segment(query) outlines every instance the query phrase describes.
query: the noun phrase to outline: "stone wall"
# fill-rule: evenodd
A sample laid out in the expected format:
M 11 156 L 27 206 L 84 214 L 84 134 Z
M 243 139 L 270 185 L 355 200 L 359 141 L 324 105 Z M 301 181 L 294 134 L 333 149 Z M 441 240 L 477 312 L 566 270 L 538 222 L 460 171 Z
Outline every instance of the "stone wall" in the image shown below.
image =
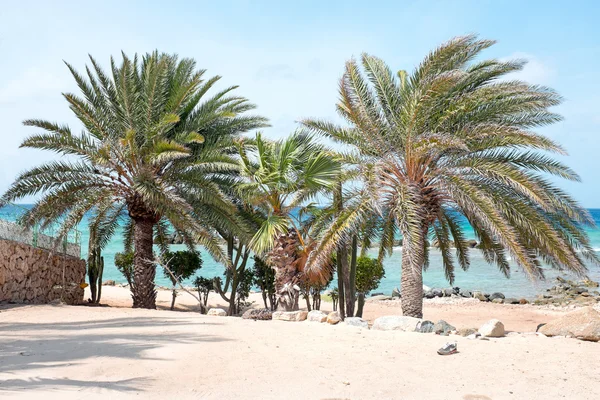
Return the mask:
M 85 281 L 85 261 L 78 258 L 13 241 L 0 239 L 0 302 L 9 302 L 30 304 L 47 303 L 60 298 L 67 304 L 78 304 L 83 303 L 84 289 L 79 285 Z

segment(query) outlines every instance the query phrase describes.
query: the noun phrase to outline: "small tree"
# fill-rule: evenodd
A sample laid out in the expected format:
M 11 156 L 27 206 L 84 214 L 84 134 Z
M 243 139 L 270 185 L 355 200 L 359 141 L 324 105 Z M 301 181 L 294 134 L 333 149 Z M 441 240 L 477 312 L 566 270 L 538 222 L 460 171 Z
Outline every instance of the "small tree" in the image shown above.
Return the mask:
M 119 271 L 126 279 L 131 289 L 133 285 L 134 261 L 134 255 L 131 251 L 127 253 L 116 253 L 114 260 L 115 265 Z
M 358 317 L 362 317 L 365 297 L 369 292 L 377 288 L 381 280 L 385 275 L 385 271 L 382 262 L 376 259 L 371 258 L 364 256 L 362 256 L 357 258 L 356 273 L 356 288 L 358 296 L 358 309 L 356 314 Z
M 163 270 L 164 276 L 170 280 L 173 286 L 172 291 L 172 300 L 170 309 L 173 311 L 177 295 L 176 285 L 180 282 L 191 277 L 196 271 L 202 267 L 202 260 L 198 252 L 192 251 L 179 251 L 175 252 L 166 252 L 163 254 L 163 258 L 168 265 L 171 273 L 166 269 Z
M 276 305 L 275 288 L 274 282 L 275 276 L 275 270 L 269 266 L 258 256 L 254 256 L 254 268 L 253 266 L 254 283 L 261 291 L 265 309 L 275 310 Z
M 338 288 L 335 288 L 330 291 L 330 296 L 332 301 L 333 307 L 333 311 L 337 311 L 337 309 L 339 298 L 339 293 Z
M 208 297 L 210 292 L 214 287 L 214 284 L 212 279 L 205 278 L 200 276 L 195 278 L 194 283 L 201 298 L 201 311 L 204 312 L 207 308 Z

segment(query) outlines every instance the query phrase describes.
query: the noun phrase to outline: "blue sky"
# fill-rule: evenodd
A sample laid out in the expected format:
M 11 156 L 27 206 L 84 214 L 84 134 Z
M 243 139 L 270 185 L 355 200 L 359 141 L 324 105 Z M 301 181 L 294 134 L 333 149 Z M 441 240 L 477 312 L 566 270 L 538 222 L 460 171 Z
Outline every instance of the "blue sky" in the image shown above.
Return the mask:
M 258 112 L 270 118 L 273 126 L 264 132 L 272 138 L 288 135 L 295 127 L 295 121 L 305 117 L 335 118 L 336 86 L 346 60 L 365 51 L 381 57 L 393 68 L 411 70 L 430 49 L 454 36 L 470 33 L 497 40 L 498 44 L 484 54 L 491 58 L 526 58 L 530 63 L 518 77 L 527 81 L 551 86 L 564 96 L 566 102 L 556 109 L 566 120 L 541 131 L 564 145 L 571 155 L 564 160 L 581 175 L 583 183 L 560 183 L 586 207 L 600 207 L 600 148 L 597 137 L 600 130 L 600 81 L 597 77 L 600 63 L 600 6 L 595 1 L 431 1 L 427 2 L 387 1 L 211 1 L 122 1 L 99 1 L 93 6 L 81 1 L 33 1 L 3 2 L 0 12 L 0 114 L 2 138 L 0 149 L 0 191 L 4 191 L 18 173 L 29 166 L 51 158 L 49 154 L 17 148 L 20 142 L 35 131 L 20 124 L 26 118 L 42 118 L 77 125 L 61 96 L 60 92 L 75 92 L 76 88 L 62 60 L 68 61 L 82 71 L 90 53 L 106 66 L 110 55 L 119 55 L 121 49 L 129 54 L 157 49 L 196 59 L 199 67 L 223 76 L 222 85 L 240 84 L 239 93 L 258 105 Z

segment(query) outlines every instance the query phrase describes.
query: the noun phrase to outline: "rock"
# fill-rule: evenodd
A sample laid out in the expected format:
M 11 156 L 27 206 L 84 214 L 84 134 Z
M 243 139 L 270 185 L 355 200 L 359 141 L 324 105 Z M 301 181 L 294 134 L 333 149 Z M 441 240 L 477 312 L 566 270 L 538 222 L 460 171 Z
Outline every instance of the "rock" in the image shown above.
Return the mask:
M 600 287 L 600 283 L 595 281 L 589 280 L 591 279 L 586 279 L 581 282 L 583 286 L 590 287 Z
M 456 330 L 456 328 L 445 321 L 443 320 L 439 320 L 433 327 L 433 332 L 436 334 L 442 334 L 446 335 L 450 333 L 452 331 Z
M 430 333 L 434 332 L 434 324 L 432 321 L 424 320 L 418 323 L 415 329 L 416 332 L 423 333 Z
M 498 304 L 502 304 L 504 303 L 504 299 L 499 298 L 495 298 L 491 301 L 494 303 Z
M 459 295 L 465 298 L 471 298 L 473 296 L 471 291 L 467 290 L 460 290 Z
M 471 335 L 478 334 L 477 329 L 473 328 L 462 328 L 457 331 L 458 336 L 459 335 L 465 337 L 467 337 Z
M 499 292 L 495 292 L 489 296 L 489 300 L 492 301 L 495 299 L 505 299 L 505 295 Z
M 319 310 L 313 310 L 309 312 L 308 311 L 307 320 L 309 321 L 322 323 L 327 321 L 327 314 Z
M 477 299 L 483 302 L 487 302 L 488 300 L 488 299 L 482 292 L 478 291 L 473 291 L 472 293 L 472 297 Z
M 208 311 L 207 315 L 210 316 L 226 316 L 227 314 L 228 313 L 224 310 L 220 308 L 212 308 Z
M 398 288 L 394 288 L 392 292 L 392 298 L 401 298 L 401 294 L 399 289 Z
M 523 305 L 528 304 L 529 304 L 529 301 L 526 299 L 523 298 L 519 300 L 519 304 Z
M 246 311 L 245 311 L 242 316 L 243 319 L 262 320 L 271 320 L 272 318 L 272 311 L 267 309 L 250 309 Z
M 519 300 L 515 298 L 505 298 L 504 300 L 504 304 L 519 304 Z
M 367 321 L 361 318 L 357 317 L 347 317 L 343 320 L 346 325 L 359 327 L 362 328 L 367 328 L 367 330 L 369 326 Z
M 308 311 L 290 311 L 289 312 L 283 311 L 277 311 L 272 313 L 272 320 L 289 321 L 303 321 L 307 319 Z
M 102 283 L 103 286 L 115 286 L 116 284 L 117 283 L 113 280 L 107 280 Z
M 326 320 L 328 324 L 334 325 L 340 322 L 341 322 L 341 317 L 339 313 L 339 312 L 336 311 L 334 312 L 329 313 Z
M 441 290 L 443 291 L 442 292 L 444 297 L 450 297 L 454 294 L 454 290 L 451 288 L 445 288 Z
M 540 328 L 539 332 L 547 336 L 566 336 L 571 335 L 579 339 L 596 342 L 600 341 L 600 313 L 591 307 L 585 307 L 571 312 L 559 318 L 548 323 Z
M 372 329 L 377 330 L 383 330 L 387 331 L 392 330 L 398 330 L 408 332 L 414 332 L 417 326 L 422 320 L 422 319 L 405 316 L 383 316 L 376 319 L 373 324 Z
M 370 297 L 365 300 L 366 302 L 370 302 L 383 301 L 391 300 L 393 299 L 389 296 L 383 295 L 375 295 Z
M 430 289 L 429 291 L 425 292 L 424 293 L 424 298 L 431 299 L 435 297 L 436 297 Z
M 426 285 L 423 285 L 423 291 L 424 293 L 429 291 L 432 289 Z
M 443 297 L 443 293 L 442 289 L 438 288 L 433 288 L 431 292 L 433 293 L 434 297 Z
M 503 323 L 496 319 L 492 319 L 483 325 L 479 328 L 479 332 L 482 336 L 487 337 L 502 337 L 505 335 L 505 331 Z
M 378 292 L 374 293 L 370 296 L 373 297 L 378 296 L 382 296 L 385 294 L 382 292 Z M 328 292 L 330 292 L 329 290 Z

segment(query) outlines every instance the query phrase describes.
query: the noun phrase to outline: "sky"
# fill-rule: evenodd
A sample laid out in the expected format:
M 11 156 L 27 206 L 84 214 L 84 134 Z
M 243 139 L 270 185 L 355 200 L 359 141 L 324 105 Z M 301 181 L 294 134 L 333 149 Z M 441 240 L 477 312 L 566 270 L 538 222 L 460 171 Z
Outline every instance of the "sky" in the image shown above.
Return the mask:
M 107 67 L 111 55 L 145 53 L 156 49 L 196 59 L 199 68 L 207 69 L 207 76 L 222 75 L 221 86 L 240 85 L 237 94 L 247 97 L 258 106 L 256 112 L 269 118 L 272 126 L 262 131 L 271 138 L 284 137 L 298 127 L 296 121 L 308 117 L 336 119 L 337 85 L 346 61 L 365 52 L 378 56 L 395 70 L 412 70 L 429 51 L 452 37 L 472 33 L 499 42 L 483 54 L 485 58 L 526 59 L 530 62 L 515 78 L 555 88 L 566 100 L 555 109 L 565 118 L 562 122 L 539 130 L 566 147 L 570 155 L 562 159 L 582 177 L 582 183 L 558 182 L 586 207 L 600 208 L 600 146 L 597 138 L 600 131 L 600 23 L 600 2 L 592 1 L 395 1 L 175 1 L 104 1 L 100 2 L 64 1 L 0 1 L 0 135 L 0 192 L 4 192 L 20 171 L 54 157 L 51 153 L 19 148 L 21 142 L 37 130 L 21 125 L 24 119 L 39 118 L 69 124 L 74 128 L 79 127 L 60 93 L 78 91 L 63 60 L 83 72 L 90 54 Z

